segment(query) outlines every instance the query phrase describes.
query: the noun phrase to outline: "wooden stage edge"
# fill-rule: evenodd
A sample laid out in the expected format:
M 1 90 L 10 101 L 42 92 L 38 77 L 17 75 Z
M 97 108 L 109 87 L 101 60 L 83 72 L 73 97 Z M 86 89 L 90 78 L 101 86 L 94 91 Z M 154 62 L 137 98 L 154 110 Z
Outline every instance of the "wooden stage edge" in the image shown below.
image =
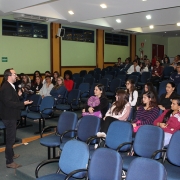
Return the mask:
M 36 135 L 38 136 L 27 137 L 29 138 L 24 138 L 22 139 L 22 143 L 15 144 L 13 147 L 15 147 L 23 145 L 29 145 L 25 143 L 28 143 L 34 141 L 38 139 L 40 139 L 40 135 Z M 50 132 L 52 133 L 47 133 L 43 135 L 43 137 L 56 133 L 54 132 Z M 0 148 L 0 153 L 5 151 L 5 147 L 1 147 L 3 148 Z

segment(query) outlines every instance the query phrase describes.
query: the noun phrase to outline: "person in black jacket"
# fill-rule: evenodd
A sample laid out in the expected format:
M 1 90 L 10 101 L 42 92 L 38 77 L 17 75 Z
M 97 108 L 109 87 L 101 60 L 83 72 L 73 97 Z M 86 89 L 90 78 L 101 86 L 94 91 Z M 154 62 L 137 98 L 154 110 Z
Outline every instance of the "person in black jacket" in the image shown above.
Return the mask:
M 21 97 L 22 93 L 21 91 L 16 92 L 14 84 L 16 81 L 17 74 L 16 74 L 15 70 L 11 69 L 7 69 L 4 73 L 4 78 L 5 80 L 1 88 L 0 89 L 0 101 L 1 105 L 0 114 L 3 122 L 6 128 L 6 147 L 5 151 L 6 163 L 6 167 L 9 168 L 14 168 L 14 169 L 19 167 L 22 166 L 17 164 L 12 160 L 18 157 L 19 157 L 19 155 L 14 154 L 13 147 L 14 142 L 15 144 L 16 132 L 16 124 L 18 119 L 20 119 L 20 115 L 21 109 L 23 109 L 25 105 L 31 104 L 32 102 L 33 101 L 28 101 L 20 102 L 19 97 L 20 95 Z

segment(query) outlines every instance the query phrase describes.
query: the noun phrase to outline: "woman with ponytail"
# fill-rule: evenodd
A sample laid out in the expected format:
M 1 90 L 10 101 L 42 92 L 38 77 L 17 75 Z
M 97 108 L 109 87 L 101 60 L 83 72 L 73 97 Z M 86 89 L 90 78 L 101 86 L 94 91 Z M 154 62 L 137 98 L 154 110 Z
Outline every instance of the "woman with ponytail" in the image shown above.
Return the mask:
M 166 110 L 155 120 L 153 124 L 156 126 L 158 126 L 163 129 L 165 133 L 165 137 L 164 144 L 165 145 L 169 144 L 170 139 L 172 135 L 173 134 L 177 131 L 180 130 L 180 97 L 174 97 L 172 100 L 171 109 Z

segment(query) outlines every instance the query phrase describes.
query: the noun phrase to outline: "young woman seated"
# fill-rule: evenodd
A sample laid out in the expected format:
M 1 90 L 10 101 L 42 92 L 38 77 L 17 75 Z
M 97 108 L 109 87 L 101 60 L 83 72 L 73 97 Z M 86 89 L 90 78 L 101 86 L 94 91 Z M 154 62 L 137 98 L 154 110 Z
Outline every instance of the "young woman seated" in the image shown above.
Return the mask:
M 154 121 L 157 117 L 159 112 L 159 108 L 158 107 L 157 102 L 153 93 L 152 92 L 148 92 L 143 94 L 142 105 L 138 108 L 136 116 L 132 123 L 134 131 L 136 133 L 140 126 L 145 125 L 147 124 L 152 125 Z
M 69 92 L 72 90 L 74 85 L 74 81 L 72 79 L 72 72 L 69 70 L 68 70 L 64 72 L 64 84 L 66 88 L 68 91 Z
M 171 109 L 166 110 L 155 120 L 153 124 L 156 126 L 158 126 L 163 129 L 165 133 L 164 146 L 169 144 L 170 139 L 172 135 L 173 134 L 177 131 L 180 130 L 180 97 L 174 97 L 172 100 Z
M 58 77 L 60 76 L 59 72 L 57 71 L 56 70 L 53 74 L 52 84 L 55 85 L 57 84 Z
M 100 137 L 106 137 L 106 134 L 111 123 L 114 121 L 120 120 L 125 121 L 128 119 L 131 110 L 131 106 L 129 102 L 128 101 L 128 95 L 126 91 L 122 90 L 118 90 L 116 93 L 116 100 L 112 105 L 111 107 L 107 112 L 104 118 L 103 119 L 104 121 L 102 123 L 100 132 L 97 133 L 97 136 Z
M 166 86 L 166 93 L 165 93 L 160 96 L 159 105 L 158 105 L 161 110 L 170 109 L 171 107 L 171 99 L 172 99 L 177 96 L 178 96 L 176 92 L 175 91 L 175 87 L 176 87 L 174 82 L 168 82 Z
M 32 85 L 31 90 L 36 94 L 38 94 L 43 85 L 42 82 L 42 78 L 38 76 L 36 76 L 35 81 L 36 82 Z
M 50 93 L 51 89 L 52 91 L 53 85 L 51 82 L 51 76 L 46 76 L 45 79 L 45 83 L 44 83 L 42 88 L 40 89 L 39 93 L 42 97 L 43 98 L 47 96 L 51 96 Z
M 64 97 L 66 90 L 65 86 L 64 85 L 64 78 L 60 76 L 57 78 L 57 81 L 55 86 L 54 86 L 50 92 L 50 95 L 54 97 L 56 101 L 56 103 L 61 103 L 62 101 L 63 100 L 60 98 L 64 98 Z
M 146 64 L 141 62 L 139 66 L 140 66 L 140 73 L 142 74 L 144 72 L 149 72 L 148 66 L 144 65 Z

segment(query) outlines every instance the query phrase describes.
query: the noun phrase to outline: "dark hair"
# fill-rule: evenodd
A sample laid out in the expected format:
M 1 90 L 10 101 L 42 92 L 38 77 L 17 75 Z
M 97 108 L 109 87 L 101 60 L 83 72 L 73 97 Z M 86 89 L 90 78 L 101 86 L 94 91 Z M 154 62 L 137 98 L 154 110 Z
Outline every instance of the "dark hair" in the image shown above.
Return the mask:
M 127 93 L 129 96 L 131 91 L 132 97 L 132 102 L 134 100 L 133 93 L 136 89 L 134 80 L 132 79 L 128 79 L 126 82 L 128 81 L 131 85 L 131 88 L 129 92 L 129 89 L 127 89 Z
M 45 71 L 45 75 L 46 73 L 51 74 L 50 71 Z
M 44 79 L 49 78 L 51 79 L 51 77 L 52 76 L 48 75 L 44 77 L 46 78 Z
M 177 66 L 180 66 L 180 62 L 179 63 L 178 61 Z
M 54 71 L 53 75 L 54 74 L 57 74 L 57 77 L 61 76 L 60 75 L 58 71 Z M 54 77 L 53 76 L 53 78 L 54 78 Z
M 8 68 L 10 69 L 6 69 L 4 72 L 4 80 L 7 81 L 8 80 L 8 76 L 11 76 L 12 75 L 11 70 L 13 70 L 13 68 Z
M 38 75 L 40 78 L 42 82 L 42 76 L 40 72 L 41 71 L 36 70 L 33 75 L 33 84 L 37 83 L 35 82 L 36 80 L 36 76 L 37 78 L 36 73 L 40 74 Z
M 40 84 L 42 84 L 42 78 L 40 76 L 36 76 L 35 80 L 34 85 L 38 83 L 36 83 L 36 78 L 39 78 L 40 80 Z
M 147 93 L 148 91 L 153 93 L 157 101 L 158 99 L 157 92 L 152 83 L 150 82 L 148 82 L 144 85 L 147 85 L 148 89 Z M 145 87 L 144 90 L 143 94 L 147 92 L 145 92 Z
M 134 62 L 138 63 L 138 61 L 137 60 L 133 60 L 133 64 Z
M 176 91 L 176 87 L 175 83 L 170 81 L 171 82 L 166 83 L 169 84 L 170 84 L 173 89 L 174 87 L 174 91 Z
M 156 99 L 154 94 L 151 92 L 146 92 L 142 95 L 144 95 L 151 99 L 150 104 L 149 102 L 149 107 L 153 108 L 158 106 L 157 101 L 157 99 Z M 146 105 L 144 104 L 143 104 L 144 106 Z
M 115 101 L 114 103 L 115 107 L 112 112 L 113 114 L 114 112 L 117 116 L 118 113 L 122 113 L 124 109 L 126 104 L 127 104 L 128 100 L 128 95 L 126 91 L 121 89 L 120 89 L 118 90 L 117 90 L 116 94 L 118 97 L 118 101 Z
M 142 67 L 140 67 L 140 70 L 142 70 L 146 67 L 145 63 L 141 62 L 140 65 L 142 64 Z
M 106 97 L 105 93 L 105 89 L 104 85 L 100 84 L 98 84 L 94 87 L 98 87 L 99 90 L 103 92 L 102 93 L 101 97 Z
M 72 72 L 70 70 L 66 70 L 64 73 L 64 81 L 66 79 L 65 76 L 68 75 L 69 75 L 69 79 L 73 80 L 72 79 Z
M 165 115 L 163 119 L 162 123 L 167 123 L 167 121 L 168 121 L 170 117 L 173 112 L 173 111 L 171 108 Z M 180 97 L 178 96 L 171 99 L 173 100 L 177 100 L 177 103 L 179 107 L 180 105 Z
M 147 55 L 144 55 L 144 58 L 147 58 Z
M 159 62 L 159 64 L 161 64 L 160 60 L 155 60 Z
M 28 76 L 29 75 L 24 75 L 24 76 L 27 80 L 27 81 L 26 83 L 23 79 L 22 81 L 24 84 L 28 84 L 30 81 L 30 80 Z
M 119 57 L 117 58 L 121 60 L 121 58 Z

